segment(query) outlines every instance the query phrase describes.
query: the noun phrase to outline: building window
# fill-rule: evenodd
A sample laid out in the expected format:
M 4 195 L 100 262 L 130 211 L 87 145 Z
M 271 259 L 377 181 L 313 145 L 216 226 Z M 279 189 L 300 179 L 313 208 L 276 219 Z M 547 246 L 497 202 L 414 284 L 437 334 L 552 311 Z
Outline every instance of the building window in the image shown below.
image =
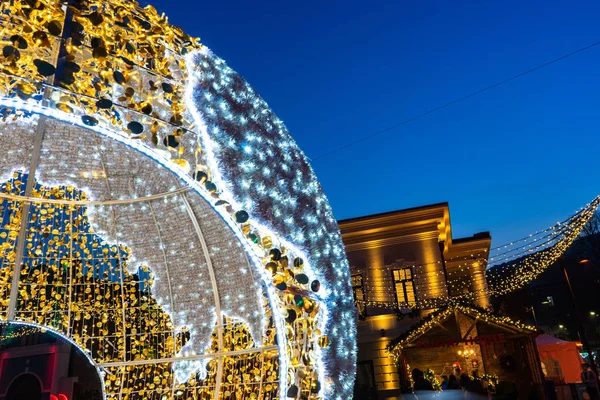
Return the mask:
M 359 316 L 363 318 L 366 316 L 366 297 L 364 289 L 363 278 L 361 274 L 351 275 L 354 300 L 356 306 L 359 312 Z
M 414 286 L 413 272 L 411 267 L 398 269 L 393 271 L 394 286 L 396 295 L 397 304 L 399 308 L 414 308 L 416 305 L 415 297 L 416 298 Z

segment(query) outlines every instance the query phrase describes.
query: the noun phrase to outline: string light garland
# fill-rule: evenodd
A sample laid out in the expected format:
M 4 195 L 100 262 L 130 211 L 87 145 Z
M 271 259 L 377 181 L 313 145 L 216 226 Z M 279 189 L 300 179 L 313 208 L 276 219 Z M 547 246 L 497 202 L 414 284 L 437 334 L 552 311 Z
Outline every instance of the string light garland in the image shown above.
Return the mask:
M 407 376 L 409 377 L 409 380 L 411 388 L 414 387 L 414 383 L 415 383 L 412 375 L 412 371 L 409 363 L 406 363 L 406 368 L 405 368 Z
M 416 265 L 411 264 L 391 265 L 383 268 L 355 269 L 351 270 L 353 275 L 364 275 L 364 288 L 368 297 L 383 297 L 394 300 L 395 296 L 394 282 L 392 273 L 396 269 L 409 267 L 413 269 L 416 278 L 414 284 L 417 291 L 421 288 L 426 292 L 428 285 L 440 285 L 440 278 L 448 279 L 447 285 L 454 291 L 458 289 L 467 288 L 471 287 L 469 282 L 459 280 L 455 282 L 451 279 L 455 276 L 463 274 L 470 271 L 475 261 L 485 264 L 485 260 L 486 254 L 482 253 L 472 255 L 450 258 L 445 263 L 453 262 L 452 266 L 453 270 L 449 271 L 443 269 L 428 271 L 430 266 L 441 266 L 442 262 L 438 261 Z M 365 302 L 379 307 L 386 306 L 396 307 L 395 300 L 391 301 L 357 300 L 357 302 Z M 417 299 L 421 307 L 435 306 L 446 300 L 437 297 L 430 301 L 423 299 Z M 456 261 L 465 261 L 457 265 Z M 373 278 L 371 274 L 377 275 L 377 278 Z M 405 306 L 408 304 L 400 304 L 400 306 Z
M 511 326 L 525 332 L 537 333 L 537 328 L 518 321 L 506 316 L 495 315 L 487 311 L 472 305 L 463 304 L 454 301 L 428 315 L 416 324 L 411 327 L 406 333 L 393 340 L 387 345 L 386 350 L 392 357 L 397 364 L 400 362 L 402 350 L 409 344 L 438 324 L 443 322 L 457 311 L 467 315 L 470 315 L 483 322 L 489 322 L 502 325 Z
M 558 224 L 542 232 L 545 237 L 551 236 L 551 240 L 543 241 L 541 245 L 535 245 L 524 252 L 517 252 L 506 258 L 496 259 L 494 264 L 486 272 L 490 294 L 497 295 L 505 294 L 521 288 L 529 283 L 543 272 L 558 259 L 577 238 L 587 223 L 596 211 L 600 203 L 600 195 L 564 223 Z M 530 241 L 537 242 L 537 237 L 532 234 Z M 548 234 L 547 231 L 559 230 L 556 234 Z
M 12 339 L 21 338 L 27 336 L 46 332 L 46 330 L 42 328 L 34 327 L 20 327 L 9 332 L 6 332 L 6 325 L 0 322 L 0 326 L 3 331 L 0 335 L 0 344 L 4 343 L 4 342 Z
M 433 388 L 433 390 L 438 391 L 442 391 L 442 387 L 435 374 L 434 371 L 428 368 L 424 372 L 424 378 L 430 382 Z
M 356 353 L 355 318 L 348 267 L 335 218 L 310 166 L 280 120 L 242 78 L 196 39 L 190 37 L 149 6 L 142 8 L 136 2 L 116 0 L 102 2 L 43 0 L 32 2 L 13 0 L 0 3 L 4 46 L 0 63 L 0 127 L 5 156 L 1 162 L 3 227 L 0 232 L 0 318 L 25 320 L 56 329 L 74 340 L 105 368 L 105 393 L 110 398 L 132 395 L 163 398 L 231 395 L 270 398 L 349 398 L 353 388 Z M 420 299 L 421 307 L 437 307 L 445 298 Z M 560 229 L 569 235 L 578 218 Z
M 135 2 L 112 0 L 104 3 L 46 0 L 33 4 L 16 0 L 0 3 L 6 44 L 0 63 L 0 114 L 7 157 L 0 164 L 4 178 L 2 208 L 8 222 L 0 236 L 2 263 L 0 315 L 3 319 L 16 317 L 50 326 L 73 338 L 106 368 L 106 395 L 130 393 L 172 396 L 217 396 L 221 393 L 268 398 L 347 398 L 352 391 L 356 356 L 355 313 L 351 298 L 348 267 L 335 219 L 310 166 L 284 127 L 260 97 L 220 59 L 149 6 L 142 8 Z M 36 218 L 29 234 L 27 248 L 19 247 L 20 230 L 30 218 Z M 18 289 L 10 284 L 16 260 L 23 260 Z M 69 155 L 62 164 L 56 155 L 62 151 Z M 159 168 L 148 170 L 148 160 Z M 41 286 L 51 291 L 39 296 Z M 245 352 L 231 357 L 226 351 Z M 185 276 L 185 285 L 174 283 Z M 35 178 L 19 172 L 29 170 Z M 119 178 L 122 169 L 132 168 Z
M 480 376 L 473 376 L 469 375 L 469 377 L 473 380 L 478 380 L 487 382 L 487 385 L 494 391 L 496 387 L 499 379 L 497 375 L 493 374 L 484 374 Z

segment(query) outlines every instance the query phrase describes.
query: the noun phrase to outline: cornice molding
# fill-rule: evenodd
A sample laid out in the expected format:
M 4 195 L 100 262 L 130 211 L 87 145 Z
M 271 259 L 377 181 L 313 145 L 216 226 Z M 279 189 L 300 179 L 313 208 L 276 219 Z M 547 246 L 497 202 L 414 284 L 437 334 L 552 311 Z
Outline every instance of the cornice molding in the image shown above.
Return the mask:
M 352 243 L 358 240 L 362 241 L 369 240 L 375 237 L 379 238 L 388 237 L 402 236 L 426 232 L 439 232 L 438 228 L 437 221 L 423 221 L 410 225 L 392 225 L 384 226 L 374 229 L 356 231 L 342 234 L 342 238 L 344 242 Z
M 398 244 L 423 241 L 426 240 L 437 240 L 438 238 L 439 232 L 435 231 L 424 232 L 390 237 L 385 237 L 378 239 L 364 240 L 354 243 L 345 243 L 345 248 L 347 253 L 357 251 L 384 247 Z
M 416 223 L 419 224 L 435 222 L 440 223 L 445 223 L 445 218 L 448 213 L 448 209 L 447 205 L 437 205 L 431 207 L 407 210 L 402 210 L 395 212 L 379 215 L 362 217 L 357 219 L 339 221 L 338 224 L 343 236 L 347 234 L 361 232 L 366 230 L 370 230 L 392 226 L 412 225 Z

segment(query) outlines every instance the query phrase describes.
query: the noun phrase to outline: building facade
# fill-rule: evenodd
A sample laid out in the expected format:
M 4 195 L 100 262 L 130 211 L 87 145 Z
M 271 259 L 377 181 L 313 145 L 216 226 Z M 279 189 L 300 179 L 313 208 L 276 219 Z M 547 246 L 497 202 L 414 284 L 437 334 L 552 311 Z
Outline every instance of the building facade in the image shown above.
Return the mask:
M 359 314 L 358 335 L 358 360 L 355 398 L 368 399 L 399 399 L 402 379 L 398 373 L 398 368 L 387 348 L 391 341 L 405 333 L 423 318 L 439 309 L 451 298 L 459 298 L 468 292 L 472 303 L 480 309 L 489 308 L 485 273 L 491 240 L 489 233 L 479 233 L 467 238 L 453 239 L 448 203 L 441 203 L 432 205 L 339 221 L 340 228 L 351 269 L 353 291 Z

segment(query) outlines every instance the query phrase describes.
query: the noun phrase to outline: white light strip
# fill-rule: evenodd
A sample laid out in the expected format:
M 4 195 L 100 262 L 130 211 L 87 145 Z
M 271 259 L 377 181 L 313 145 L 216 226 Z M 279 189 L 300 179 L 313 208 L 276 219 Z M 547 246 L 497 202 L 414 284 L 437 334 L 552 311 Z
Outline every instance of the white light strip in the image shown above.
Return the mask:
M 126 199 L 94 201 L 63 200 L 59 199 L 41 198 L 9 194 L 0 192 L 0 198 L 6 199 L 12 201 L 33 203 L 40 204 L 55 204 L 79 206 L 83 207 L 94 206 L 117 205 L 125 205 L 161 199 L 187 192 L 192 188 L 185 187 L 168 192 L 142 197 Z M 64 184 L 49 184 L 38 181 L 42 186 L 61 186 Z M 86 192 L 86 189 L 79 189 L 83 192 Z
M 208 132 L 207 126 L 200 112 L 196 106 L 194 98 L 194 91 L 199 79 L 198 74 L 202 72 L 195 69 L 198 64 L 195 60 L 196 56 L 209 54 L 210 50 L 205 45 L 199 50 L 193 51 L 185 56 L 188 80 L 185 90 L 184 100 L 187 111 L 191 114 L 201 138 L 205 150 L 204 154 L 211 174 L 211 181 L 215 182 L 221 190 L 220 197 L 228 202 L 237 210 L 245 208 L 236 201 L 233 195 L 228 189 L 230 185 L 223 177 L 219 168 L 219 164 L 216 158 L 212 140 Z M 324 333 L 329 317 L 329 312 L 326 300 L 329 296 L 329 291 L 326 280 L 315 270 L 311 266 L 310 259 L 305 252 L 283 238 L 283 235 L 274 233 L 276 230 L 258 222 L 254 218 L 251 225 L 262 234 L 277 238 L 279 244 L 290 250 L 297 257 L 301 257 L 304 261 L 304 273 L 312 280 L 318 279 L 321 284 L 320 293 L 313 293 L 314 297 L 319 300 L 321 312 L 317 313 L 320 317 L 319 328 Z M 313 343 L 315 348 L 316 364 L 322 389 L 319 394 L 322 398 L 325 388 L 325 364 L 322 359 L 323 352 L 317 343 Z M 280 365 L 280 373 L 283 390 L 280 390 L 280 399 L 285 400 L 287 388 L 287 368 L 282 361 Z M 287 354 L 283 354 L 279 358 L 287 360 Z

